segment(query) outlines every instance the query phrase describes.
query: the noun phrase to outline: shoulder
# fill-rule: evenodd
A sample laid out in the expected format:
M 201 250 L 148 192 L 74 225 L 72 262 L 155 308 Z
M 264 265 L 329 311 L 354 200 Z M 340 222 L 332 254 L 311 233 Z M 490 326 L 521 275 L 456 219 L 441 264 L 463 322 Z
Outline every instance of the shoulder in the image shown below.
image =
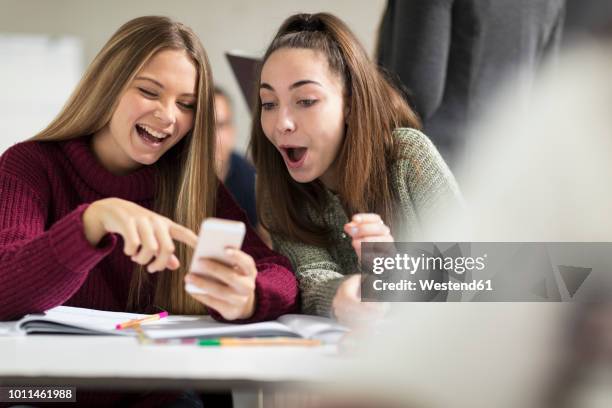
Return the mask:
M 255 169 L 253 165 L 246 159 L 238 153 L 232 152 L 230 160 L 230 173 L 232 176 L 245 177 L 249 177 L 254 178 L 255 173 Z
M 409 189 L 412 193 L 425 192 L 433 189 L 437 189 L 444 184 L 453 190 L 458 190 L 454 177 L 444 160 L 430 139 L 424 134 L 416 129 L 406 128 L 398 128 L 394 130 L 394 135 L 398 144 L 397 156 L 392 169 L 396 175 L 397 182 L 407 182 Z
M 432 171 L 447 171 L 447 165 L 435 146 L 425 134 L 418 130 L 410 128 L 398 128 L 394 130 L 394 139 L 397 144 L 396 157 L 394 163 L 394 168 L 401 173 L 405 173 L 409 172 L 415 175 L 427 175 L 425 173 Z
M 427 156 L 431 156 L 439 153 L 429 138 L 419 130 L 411 128 L 396 128 L 393 132 L 394 140 L 396 141 L 401 157 Z
M 4 152 L 0 158 L 0 178 L 4 179 L 4 182 L 8 181 L 13 188 L 19 185 L 30 190 L 34 194 L 40 198 L 44 197 L 48 194 L 50 187 L 50 183 L 49 174 L 54 171 L 54 161 L 60 151 L 60 144 L 55 142 L 25 141 L 12 146 Z
M 0 157 L 0 169 L 3 170 L 9 171 L 13 169 L 13 167 L 20 167 L 37 164 L 39 159 L 45 157 L 50 149 L 52 150 L 56 148 L 56 143 L 33 141 L 25 141 L 16 144 L 7 149 Z
M 26 177 L 36 177 L 37 175 L 46 174 L 49 169 L 49 165 L 58 154 L 61 145 L 57 142 L 26 141 L 14 145 L 5 151 L 0 157 L 0 173 L 21 178 Z
M 234 166 L 251 169 L 254 171 L 254 166 L 243 156 L 238 153 L 232 151 L 231 156 L 231 165 Z

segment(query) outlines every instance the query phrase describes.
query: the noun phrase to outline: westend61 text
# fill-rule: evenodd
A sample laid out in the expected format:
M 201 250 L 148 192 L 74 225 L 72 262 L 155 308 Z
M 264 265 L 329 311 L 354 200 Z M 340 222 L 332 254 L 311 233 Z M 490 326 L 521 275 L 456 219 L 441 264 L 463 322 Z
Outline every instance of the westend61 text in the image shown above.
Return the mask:
M 418 286 L 416 281 L 403 280 L 396 282 L 386 282 L 382 280 L 375 280 L 373 283 L 373 288 L 377 291 L 414 291 L 418 290 L 429 291 L 435 290 L 436 291 L 493 291 L 491 280 L 474 280 L 470 282 L 438 282 L 434 280 L 418 280 Z

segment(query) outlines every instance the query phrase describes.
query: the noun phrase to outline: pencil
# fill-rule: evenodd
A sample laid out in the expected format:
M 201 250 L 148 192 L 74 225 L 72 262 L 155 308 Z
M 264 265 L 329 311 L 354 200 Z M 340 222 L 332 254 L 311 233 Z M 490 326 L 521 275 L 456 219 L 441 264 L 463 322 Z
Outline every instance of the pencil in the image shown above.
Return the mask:
M 137 334 L 139 343 L 142 344 L 149 344 L 151 343 L 151 339 L 148 338 L 145 334 L 141 327 L 138 325 L 132 328 Z
M 284 337 L 272 337 L 270 338 L 222 338 L 200 339 L 198 343 L 199 346 L 209 347 L 222 346 L 222 347 L 229 346 L 305 346 L 309 347 L 321 345 L 321 340 Z
M 135 319 L 122 323 L 116 325 L 116 329 L 119 330 L 141 325 L 141 324 L 146 322 L 158 320 L 168 316 L 168 312 L 165 311 L 160 313 L 139 319 Z

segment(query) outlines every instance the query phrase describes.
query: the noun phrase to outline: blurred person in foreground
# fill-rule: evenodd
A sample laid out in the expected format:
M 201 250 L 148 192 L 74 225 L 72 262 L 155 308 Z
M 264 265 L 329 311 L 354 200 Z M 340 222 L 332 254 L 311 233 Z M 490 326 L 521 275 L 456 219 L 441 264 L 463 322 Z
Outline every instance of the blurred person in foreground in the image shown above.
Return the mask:
M 589 305 L 576 315 L 576 303 L 428 303 L 396 304 L 384 332 L 363 341 L 359 362 L 338 374 L 339 381 L 332 386 L 354 399 L 356 389 L 374 399 L 377 394 L 383 400 L 394 398 L 408 407 L 464 407 L 529 408 L 540 407 L 595 408 L 612 406 L 611 370 L 612 366 L 612 309 L 608 303 Z M 556 66 L 549 67 L 536 77 L 533 97 L 527 102 L 518 95 L 516 83 L 507 85 L 486 117 L 473 129 L 469 147 L 457 174 L 473 216 L 471 231 L 453 231 L 452 220 L 441 220 L 441 226 L 436 233 L 439 241 L 452 232 L 454 240 L 476 241 L 557 242 L 612 242 L 612 186 L 608 179 L 612 172 L 612 141 L 609 117 L 612 110 L 612 43 L 607 41 L 586 44 L 562 56 Z M 600 276 L 599 285 L 609 301 L 610 276 Z

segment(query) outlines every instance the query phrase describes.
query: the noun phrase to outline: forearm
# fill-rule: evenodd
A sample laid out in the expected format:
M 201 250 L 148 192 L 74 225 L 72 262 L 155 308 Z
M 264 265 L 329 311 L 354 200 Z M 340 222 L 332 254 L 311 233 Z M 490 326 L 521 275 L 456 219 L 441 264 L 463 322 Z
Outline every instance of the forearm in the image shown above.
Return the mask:
M 26 314 L 40 312 L 64 303 L 78 290 L 85 280 L 89 271 L 114 248 L 114 238 L 110 237 L 102 247 L 94 248 L 87 241 L 83 233 L 82 214 L 87 205 L 76 209 L 54 224 L 49 230 L 41 232 L 29 238 L 19 240 L 18 231 L 8 228 L 0 230 L 3 242 L 0 247 L 0 320 L 16 319 Z

